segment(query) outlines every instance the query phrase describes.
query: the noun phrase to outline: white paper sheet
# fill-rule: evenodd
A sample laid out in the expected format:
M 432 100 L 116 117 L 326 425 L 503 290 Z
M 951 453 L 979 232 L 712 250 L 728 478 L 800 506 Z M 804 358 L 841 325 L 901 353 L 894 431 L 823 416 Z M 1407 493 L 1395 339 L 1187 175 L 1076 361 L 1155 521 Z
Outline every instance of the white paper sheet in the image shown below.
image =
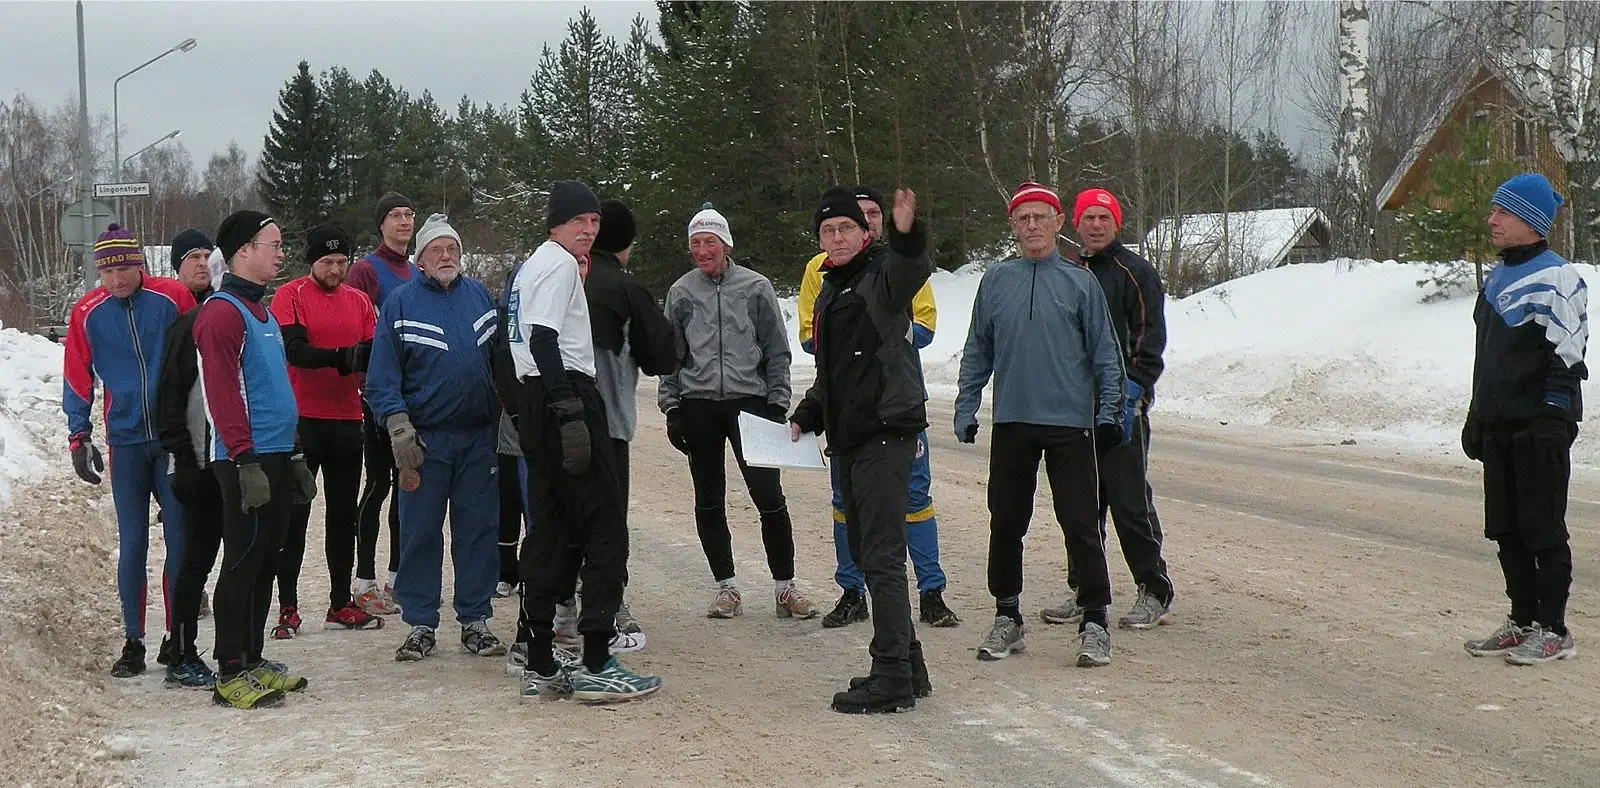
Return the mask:
M 759 467 L 822 470 L 826 468 L 818 437 L 812 434 L 802 434 L 798 441 L 790 441 L 790 425 L 773 422 L 742 411 L 738 416 L 744 458 L 748 465 Z

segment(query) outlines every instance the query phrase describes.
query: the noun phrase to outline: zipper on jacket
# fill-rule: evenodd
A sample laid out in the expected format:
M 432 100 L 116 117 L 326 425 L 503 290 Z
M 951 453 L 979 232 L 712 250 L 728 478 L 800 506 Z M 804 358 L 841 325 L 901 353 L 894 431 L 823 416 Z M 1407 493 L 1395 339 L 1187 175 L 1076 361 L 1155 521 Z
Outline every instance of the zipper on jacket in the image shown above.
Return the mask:
M 725 398 L 725 361 L 723 327 L 723 303 L 721 289 L 721 279 L 715 282 L 717 302 L 717 325 L 718 347 L 719 376 L 718 385 L 718 400 Z
M 1039 261 L 1034 261 L 1031 270 L 1032 270 L 1030 286 L 1029 320 L 1034 320 L 1034 309 L 1035 289 L 1037 277 L 1037 270 L 1039 266 Z
M 137 327 L 134 318 L 132 296 L 124 304 L 128 313 L 128 321 L 135 357 L 139 367 L 139 374 L 141 394 L 141 408 L 147 439 L 154 439 L 154 434 L 150 424 L 149 413 L 148 382 L 145 362 L 137 331 Z

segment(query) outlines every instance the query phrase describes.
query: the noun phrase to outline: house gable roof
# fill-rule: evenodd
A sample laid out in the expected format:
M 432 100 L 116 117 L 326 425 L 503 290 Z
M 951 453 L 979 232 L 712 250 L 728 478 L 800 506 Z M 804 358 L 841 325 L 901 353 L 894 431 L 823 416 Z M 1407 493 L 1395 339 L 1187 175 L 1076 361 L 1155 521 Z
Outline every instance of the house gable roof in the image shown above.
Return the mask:
M 1229 243 L 1235 259 L 1250 261 L 1246 266 L 1255 271 L 1278 266 L 1307 233 L 1323 244 L 1329 240 L 1330 225 L 1327 217 L 1320 209 L 1312 207 L 1287 208 L 1231 212 L 1227 214 Z M 1192 261 L 1204 263 L 1220 256 L 1224 215 L 1219 213 L 1183 215 L 1179 236 L 1179 249 Z M 1160 220 L 1146 235 L 1144 249 L 1158 255 L 1170 247 L 1173 228 L 1172 216 Z

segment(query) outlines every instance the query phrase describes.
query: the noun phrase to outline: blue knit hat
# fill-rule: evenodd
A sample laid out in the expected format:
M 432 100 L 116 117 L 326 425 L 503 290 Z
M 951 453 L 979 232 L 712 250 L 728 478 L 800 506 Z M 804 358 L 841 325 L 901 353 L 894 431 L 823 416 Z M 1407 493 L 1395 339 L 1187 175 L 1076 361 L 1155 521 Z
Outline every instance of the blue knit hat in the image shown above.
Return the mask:
M 1564 201 L 1563 196 L 1556 192 L 1544 176 L 1536 173 L 1524 173 L 1510 178 L 1497 189 L 1491 200 L 1491 204 L 1500 207 L 1518 217 L 1543 237 L 1549 237 L 1557 209 Z

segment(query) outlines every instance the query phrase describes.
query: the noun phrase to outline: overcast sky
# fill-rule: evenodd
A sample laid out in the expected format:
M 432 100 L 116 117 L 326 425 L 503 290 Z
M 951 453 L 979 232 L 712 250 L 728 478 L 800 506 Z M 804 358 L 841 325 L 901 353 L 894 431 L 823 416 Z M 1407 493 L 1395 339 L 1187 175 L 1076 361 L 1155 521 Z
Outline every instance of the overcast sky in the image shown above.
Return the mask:
M 450 0 L 423 2 L 260 2 L 166 0 L 147 2 L 85 2 L 88 95 L 91 113 L 112 111 L 112 84 L 118 76 L 191 36 L 199 41 L 193 52 L 171 54 L 122 81 L 119 92 L 123 157 L 177 128 L 198 165 L 236 139 L 255 159 L 281 89 L 304 58 L 315 73 L 342 64 L 359 80 L 374 68 L 415 96 L 426 90 L 449 112 L 464 93 L 477 102 L 515 103 L 532 75 L 544 44 L 556 45 L 566 34 L 566 22 L 587 4 L 605 33 L 624 39 L 634 16 L 643 14 L 653 30 L 656 12 L 652 2 L 473 2 Z M 5 40 L 0 46 L 0 98 L 8 100 L 20 91 L 51 108 L 76 95 L 78 85 L 75 2 L 0 2 Z

